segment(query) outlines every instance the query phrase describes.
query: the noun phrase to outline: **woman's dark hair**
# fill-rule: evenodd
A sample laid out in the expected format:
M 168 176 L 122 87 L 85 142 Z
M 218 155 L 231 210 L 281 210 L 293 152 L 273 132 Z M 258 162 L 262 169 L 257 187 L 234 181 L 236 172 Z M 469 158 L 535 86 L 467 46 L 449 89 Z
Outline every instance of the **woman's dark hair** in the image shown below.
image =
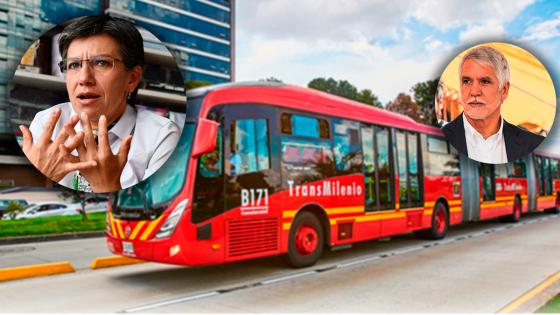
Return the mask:
M 105 34 L 110 36 L 117 41 L 123 60 L 122 61 L 126 68 L 131 69 L 135 66 L 144 66 L 144 55 L 143 40 L 141 34 L 133 24 L 126 20 L 103 15 L 104 16 L 86 16 L 73 19 L 63 30 L 60 35 L 59 42 L 59 51 L 63 59 L 67 59 L 67 51 L 73 39 Z

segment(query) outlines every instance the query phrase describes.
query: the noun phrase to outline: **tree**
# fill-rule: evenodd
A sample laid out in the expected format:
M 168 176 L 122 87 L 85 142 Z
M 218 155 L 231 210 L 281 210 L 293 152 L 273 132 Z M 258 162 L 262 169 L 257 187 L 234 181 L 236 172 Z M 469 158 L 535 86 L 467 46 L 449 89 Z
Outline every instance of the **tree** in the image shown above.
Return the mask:
M 21 212 L 25 209 L 24 206 L 15 201 L 9 201 L 9 202 L 4 212 L 6 214 L 11 218 L 9 219 L 15 219 L 16 215 Z
M 410 89 L 414 96 L 414 99 L 419 108 L 420 115 L 423 117 L 422 122 L 426 124 L 430 124 L 434 126 L 438 126 L 434 108 L 435 96 L 439 79 L 435 79 L 417 83 Z
M 71 204 L 72 203 L 80 203 L 81 207 L 80 208 L 80 213 L 82 217 L 82 221 L 89 221 L 85 208 L 86 203 L 86 199 L 88 195 L 86 192 L 66 188 L 61 191 L 60 196 L 61 198 L 65 200 L 70 199 Z
M 362 102 L 363 103 L 369 104 L 379 108 L 383 108 L 382 104 L 379 100 L 377 96 L 369 89 L 363 89 L 358 95 L 358 101 Z
M 369 89 L 365 89 L 360 91 L 347 80 L 342 80 L 338 81 L 332 78 L 324 79 L 326 78 L 315 78 L 308 83 L 308 87 L 314 89 L 326 92 L 335 95 L 360 102 L 382 108 L 382 105 L 375 94 Z
M 337 81 L 336 81 L 332 78 L 325 79 L 323 78 L 315 78 L 308 83 L 308 87 L 314 89 L 326 92 L 334 95 L 338 95 L 340 96 L 338 93 L 338 86 Z
M 270 77 L 263 79 L 259 79 L 259 81 L 270 82 L 283 83 L 283 81 L 273 76 L 270 76 Z
M 418 105 L 412 100 L 411 96 L 404 93 L 399 93 L 397 97 L 394 101 L 390 101 L 386 106 L 387 110 L 402 114 L 409 117 L 418 122 L 422 122 Z

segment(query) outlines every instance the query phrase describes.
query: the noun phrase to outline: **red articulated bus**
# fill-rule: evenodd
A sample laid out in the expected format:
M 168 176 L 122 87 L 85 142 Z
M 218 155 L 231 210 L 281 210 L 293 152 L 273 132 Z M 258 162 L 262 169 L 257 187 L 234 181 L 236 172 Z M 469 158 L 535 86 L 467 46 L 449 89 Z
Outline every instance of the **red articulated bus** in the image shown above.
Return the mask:
M 156 174 L 140 184 L 113 194 L 107 218 L 107 244 L 113 253 L 159 262 L 184 265 L 216 264 L 281 254 L 291 266 L 300 267 L 315 264 L 325 247 L 346 246 L 351 243 L 410 232 L 422 237 L 437 239 L 445 236 L 449 226 L 463 222 L 499 218 L 508 221 L 517 221 L 522 213 L 550 208 L 557 212 L 559 185 L 558 158 L 537 156 L 506 165 L 480 164 L 459 155 L 444 139 L 439 129 L 417 123 L 408 117 L 314 90 L 276 83 L 237 83 L 201 88 L 189 92 L 186 121 L 181 139 L 171 158 Z M 538 187 L 532 159 L 537 160 Z

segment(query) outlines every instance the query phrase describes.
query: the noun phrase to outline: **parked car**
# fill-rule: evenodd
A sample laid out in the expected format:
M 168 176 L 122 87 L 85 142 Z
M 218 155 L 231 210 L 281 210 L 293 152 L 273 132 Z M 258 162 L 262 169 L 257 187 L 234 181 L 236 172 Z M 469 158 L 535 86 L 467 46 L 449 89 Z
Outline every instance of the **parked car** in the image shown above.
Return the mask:
M 108 197 L 104 196 L 90 196 L 92 197 L 87 197 L 85 201 L 85 209 L 86 213 L 106 212 L 108 208 L 108 204 L 109 200 Z M 81 204 L 79 203 L 73 203 L 72 205 L 76 207 L 81 208 Z
M 61 202 L 42 202 L 28 208 L 21 213 L 17 214 L 16 219 L 32 218 L 43 217 L 58 216 L 73 215 L 77 215 L 81 212 L 81 207 L 79 206 L 68 204 Z
M 6 209 L 7 209 L 10 202 L 15 202 L 20 205 L 24 207 L 22 208 L 27 208 L 29 205 L 27 201 L 22 199 L 16 199 L 12 200 L 8 199 L 0 199 L 0 218 L 4 219 L 9 217 L 9 215 L 4 213 Z

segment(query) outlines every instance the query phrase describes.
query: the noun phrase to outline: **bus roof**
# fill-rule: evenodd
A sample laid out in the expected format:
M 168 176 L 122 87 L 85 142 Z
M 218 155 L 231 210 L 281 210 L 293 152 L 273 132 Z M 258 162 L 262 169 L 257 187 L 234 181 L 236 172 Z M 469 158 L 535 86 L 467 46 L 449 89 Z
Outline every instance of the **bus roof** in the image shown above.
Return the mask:
M 187 93 L 187 98 L 206 96 L 205 106 L 212 106 L 218 104 L 248 103 L 265 104 L 326 115 L 357 120 L 392 127 L 425 133 L 440 136 L 444 135 L 440 129 L 415 122 L 410 117 L 344 98 L 313 89 L 275 82 L 258 81 L 254 82 L 227 83 L 193 89 Z M 201 112 L 206 113 L 209 107 Z
M 545 148 L 543 149 L 539 147 L 534 151 L 535 154 L 547 157 L 553 158 L 560 159 L 560 153 L 554 151 L 549 148 Z

